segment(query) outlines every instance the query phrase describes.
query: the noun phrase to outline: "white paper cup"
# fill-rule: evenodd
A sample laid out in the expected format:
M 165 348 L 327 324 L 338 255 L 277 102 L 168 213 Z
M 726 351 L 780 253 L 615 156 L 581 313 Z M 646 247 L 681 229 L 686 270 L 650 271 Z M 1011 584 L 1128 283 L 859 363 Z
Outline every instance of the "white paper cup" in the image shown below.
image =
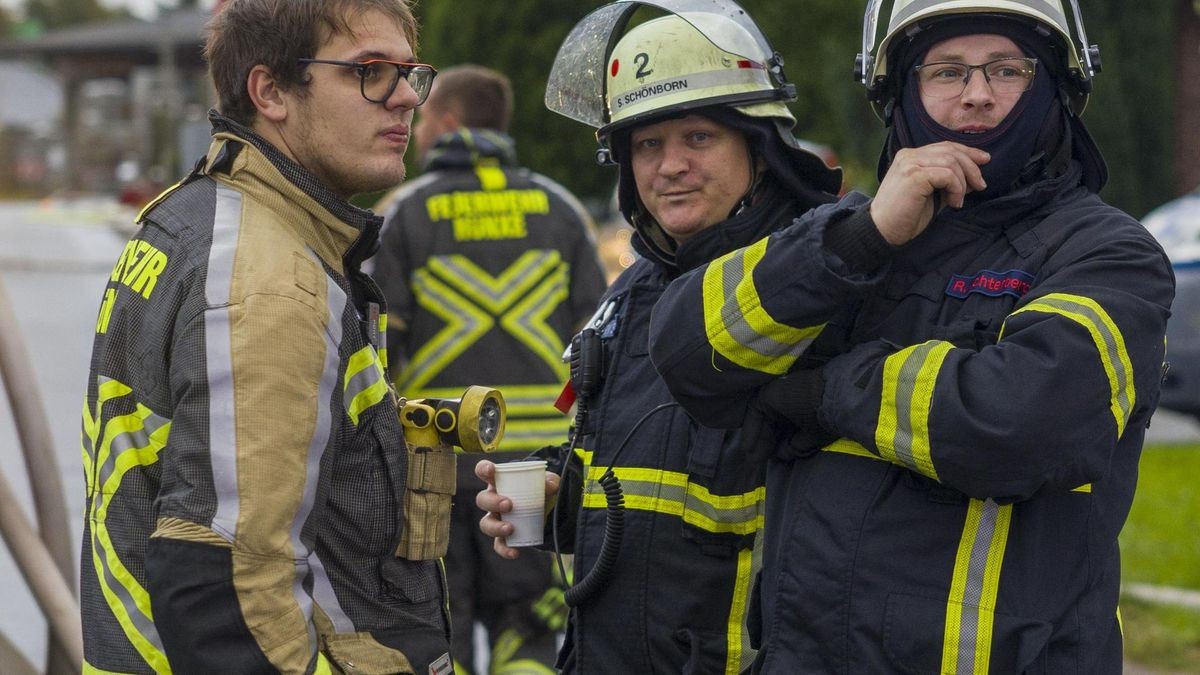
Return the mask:
M 507 545 L 511 547 L 522 547 L 540 545 L 543 541 L 544 521 L 546 460 L 525 460 L 497 464 L 495 468 L 495 479 L 496 489 L 499 494 L 510 499 L 514 505 L 512 511 L 501 515 L 502 520 L 513 525 L 513 533 L 506 538 Z

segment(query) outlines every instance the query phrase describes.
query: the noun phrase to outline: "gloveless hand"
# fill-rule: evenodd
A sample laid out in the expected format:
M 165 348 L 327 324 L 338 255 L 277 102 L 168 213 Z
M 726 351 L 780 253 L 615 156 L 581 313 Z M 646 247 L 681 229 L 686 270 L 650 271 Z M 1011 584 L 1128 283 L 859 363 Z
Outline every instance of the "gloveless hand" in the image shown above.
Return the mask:
M 895 156 L 869 208 L 870 214 L 880 233 L 890 244 L 898 246 L 906 243 L 923 231 L 935 214 L 935 207 L 939 199 L 942 206 L 961 207 L 968 192 L 986 189 L 980 166 L 990 161 L 990 156 L 986 151 L 947 141 L 920 147 L 902 149 Z

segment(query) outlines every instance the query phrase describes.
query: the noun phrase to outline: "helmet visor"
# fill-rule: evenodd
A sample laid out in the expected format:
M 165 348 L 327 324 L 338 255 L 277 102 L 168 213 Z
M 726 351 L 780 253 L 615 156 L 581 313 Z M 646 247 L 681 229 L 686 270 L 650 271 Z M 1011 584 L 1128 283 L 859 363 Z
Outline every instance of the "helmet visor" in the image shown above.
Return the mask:
M 550 110 L 598 129 L 608 122 L 605 100 L 605 71 L 610 50 L 620 37 L 620 33 L 634 11 L 643 6 L 653 7 L 678 16 L 690 24 L 718 48 L 731 53 L 769 57 L 772 53 L 770 46 L 748 14 L 732 0 L 619 0 L 591 12 L 574 27 L 560 47 L 547 82 L 545 104 Z M 735 34 L 711 29 L 721 23 L 713 18 L 723 18 L 736 22 L 753 38 L 755 45 L 748 45 Z

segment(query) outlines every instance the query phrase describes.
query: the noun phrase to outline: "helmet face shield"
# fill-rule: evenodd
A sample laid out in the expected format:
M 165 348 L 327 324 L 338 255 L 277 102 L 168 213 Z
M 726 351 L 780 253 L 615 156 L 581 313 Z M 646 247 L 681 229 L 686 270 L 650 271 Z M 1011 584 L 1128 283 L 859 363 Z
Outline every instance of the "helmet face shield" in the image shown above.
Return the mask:
M 627 105 L 652 96 L 655 92 L 647 90 L 645 95 L 622 99 L 625 103 L 613 104 L 613 96 L 630 92 L 609 92 L 609 80 L 619 85 L 631 74 L 641 73 L 643 84 L 669 80 L 670 72 L 651 73 L 647 65 L 620 58 L 614 73 L 610 63 L 610 56 L 633 12 L 644 6 L 656 8 L 679 18 L 707 41 L 707 47 L 755 63 L 761 71 L 759 80 L 743 88 L 745 103 L 787 100 L 791 88 L 773 84 L 771 78 L 782 76 L 773 60 L 774 54 L 766 40 L 747 13 L 731 0 L 619 0 L 589 13 L 572 30 L 560 47 L 547 82 L 545 102 L 550 110 L 598 129 L 634 114 Z M 705 73 L 686 73 L 687 67 L 681 63 L 671 68 L 677 75 Z M 635 106 L 643 112 L 648 106 Z M 679 100 L 689 100 L 684 93 Z M 721 75 L 708 75 L 710 80 Z M 786 106 L 779 107 L 786 114 Z

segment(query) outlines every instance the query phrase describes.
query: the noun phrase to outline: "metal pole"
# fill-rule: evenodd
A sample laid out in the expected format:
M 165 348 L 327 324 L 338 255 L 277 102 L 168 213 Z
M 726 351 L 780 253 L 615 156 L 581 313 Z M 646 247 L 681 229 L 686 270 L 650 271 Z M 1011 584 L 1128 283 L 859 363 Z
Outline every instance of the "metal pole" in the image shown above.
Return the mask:
M 53 563 L 64 579 L 72 580 L 68 588 L 74 598 L 75 567 L 69 535 L 71 531 L 66 513 L 65 500 L 56 458 L 56 453 L 46 413 L 37 389 L 35 376 L 20 336 L 20 331 L 2 280 L 0 280 L 0 372 L 13 414 L 14 421 L 29 476 L 40 534 Z M 74 671 L 79 663 L 67 664 L 54 651 L 55 640 L 51 638 L 46 671 L 52 675 Z
M 0 537 L 5 540 L 25 580 L 46 617 L 53 637 L 66 652 L 71 662 L 82 669 L 83 657 L 83 643 L 79 608 L 71 588 L 55 566 L 49 552 L 37 535 L 14 496 L 2 469 L 0 469 Z

